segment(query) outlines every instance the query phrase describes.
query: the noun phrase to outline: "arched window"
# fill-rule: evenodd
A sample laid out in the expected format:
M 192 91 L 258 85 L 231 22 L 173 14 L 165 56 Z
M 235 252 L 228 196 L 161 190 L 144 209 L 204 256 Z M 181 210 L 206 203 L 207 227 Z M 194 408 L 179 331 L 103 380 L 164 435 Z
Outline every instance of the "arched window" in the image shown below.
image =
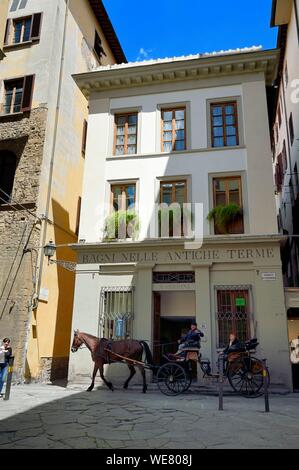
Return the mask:
M 14 153 L 9 151 L 0 151 L 0 204 L 2 204 L 10 202 L 12 193 L 16 168 L 17 159 Z

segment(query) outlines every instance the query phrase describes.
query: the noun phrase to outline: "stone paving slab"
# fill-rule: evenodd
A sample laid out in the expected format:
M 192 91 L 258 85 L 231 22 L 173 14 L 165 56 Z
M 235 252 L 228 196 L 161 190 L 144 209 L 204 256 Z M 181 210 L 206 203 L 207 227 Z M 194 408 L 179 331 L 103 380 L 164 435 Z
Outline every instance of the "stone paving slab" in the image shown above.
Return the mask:
M 194 393 L 172 397 L 166 397 L 156 390 L 150 390 L 146 395 L 135 389 L 124 391 L 120 388 L 113 392 L 104 388 L 96 389 L 91 393 L 86 392 L 83 384 L 66 388 L 50 385 L 29 384 L 12 386 L 10 401 L 0 400 L 0 449 L 125 449 L 203 449 L 284 448 L 299 449 L 299 394 L 277 395 L 270 396 L 270 413 L 265 413 L 263 398 L 251 399 L 234 396 L 224 397 L 224 411 L 218 411 L 218 397 Z

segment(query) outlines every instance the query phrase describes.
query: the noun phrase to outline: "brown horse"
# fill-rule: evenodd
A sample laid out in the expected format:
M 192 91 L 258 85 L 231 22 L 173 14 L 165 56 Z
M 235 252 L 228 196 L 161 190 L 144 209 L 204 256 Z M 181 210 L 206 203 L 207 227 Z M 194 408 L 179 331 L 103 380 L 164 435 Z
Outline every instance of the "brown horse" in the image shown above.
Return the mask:
M 79 330 L 75 330 L 71 350 L 72 352 L 76 352 L 84 343 L 89 350 L 90 350 L 92 359 L 95 363 L 93 373 L 91 385 L 87 389 L 89 392 L 93 390 L 97 371 L 99 370 L 102 379 L 112 392 L 114 389 L 112 383 L 107 381 L 104 376 L 103 369 L 104 364 L 108 364 L 114 362 L 121 362 L 115 355 L 113 360 L 113 354 L 112 354 L 105 350 L 108 349 L 115 353 L 130 359 L 142 362 L 143 351 L 145 351 L 147 364 L 153 364 L 153 359 L 150 349 L 146 342 L 131 339 L 127 340 L 110 341 L 105 338 L 99 338 L 86 333 L 79 332 Z M 130 375 L 124 384 L 123 388 L 127 389 L 130 381 L 136 372 L 133 362 L 127 361 L 126 363 L 128 366 L 130 371 Z M 136 364 L 142 374 L 143 382 L 143 393 L 146 393 L 147 388 L 145 370 L 144 366 L 141 364 Z

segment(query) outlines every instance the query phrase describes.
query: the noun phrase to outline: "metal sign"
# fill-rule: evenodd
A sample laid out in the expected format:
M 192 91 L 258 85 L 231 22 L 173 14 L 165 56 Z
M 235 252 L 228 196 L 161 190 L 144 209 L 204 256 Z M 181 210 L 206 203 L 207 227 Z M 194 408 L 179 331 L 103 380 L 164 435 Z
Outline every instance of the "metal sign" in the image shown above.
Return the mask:
M 276 273 L 274 272 L 265 272 L 263 273 L 262 274 L 262 279 L 268 281 L 276 280 Z

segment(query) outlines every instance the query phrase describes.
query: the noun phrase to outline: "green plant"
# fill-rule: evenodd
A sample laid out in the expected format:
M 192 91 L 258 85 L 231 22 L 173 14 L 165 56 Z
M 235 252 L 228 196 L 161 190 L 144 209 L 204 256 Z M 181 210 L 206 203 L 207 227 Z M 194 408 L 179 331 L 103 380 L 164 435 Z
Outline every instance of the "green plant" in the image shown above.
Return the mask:
M 238 204 L 233 203 L 225 205 L 219 205 L 212 209 L 208 214 L 207 218 L 209 221 L 213 220 L 219 229 L 225 233 L 229 232 L 228 231 L 228 225 L 235 220 L 236 217 L 240 216 L 243 212 L 241 207 Z
M 129 211 L 114 211 L 106 218 L 105 222 L 104 235 L 104 239 L 108 241 L 110 240 L 131 238 L 134 240 L 138 238 L 140 227 L 140 223 L 139 218 L 136 212 L 128 210 Z

